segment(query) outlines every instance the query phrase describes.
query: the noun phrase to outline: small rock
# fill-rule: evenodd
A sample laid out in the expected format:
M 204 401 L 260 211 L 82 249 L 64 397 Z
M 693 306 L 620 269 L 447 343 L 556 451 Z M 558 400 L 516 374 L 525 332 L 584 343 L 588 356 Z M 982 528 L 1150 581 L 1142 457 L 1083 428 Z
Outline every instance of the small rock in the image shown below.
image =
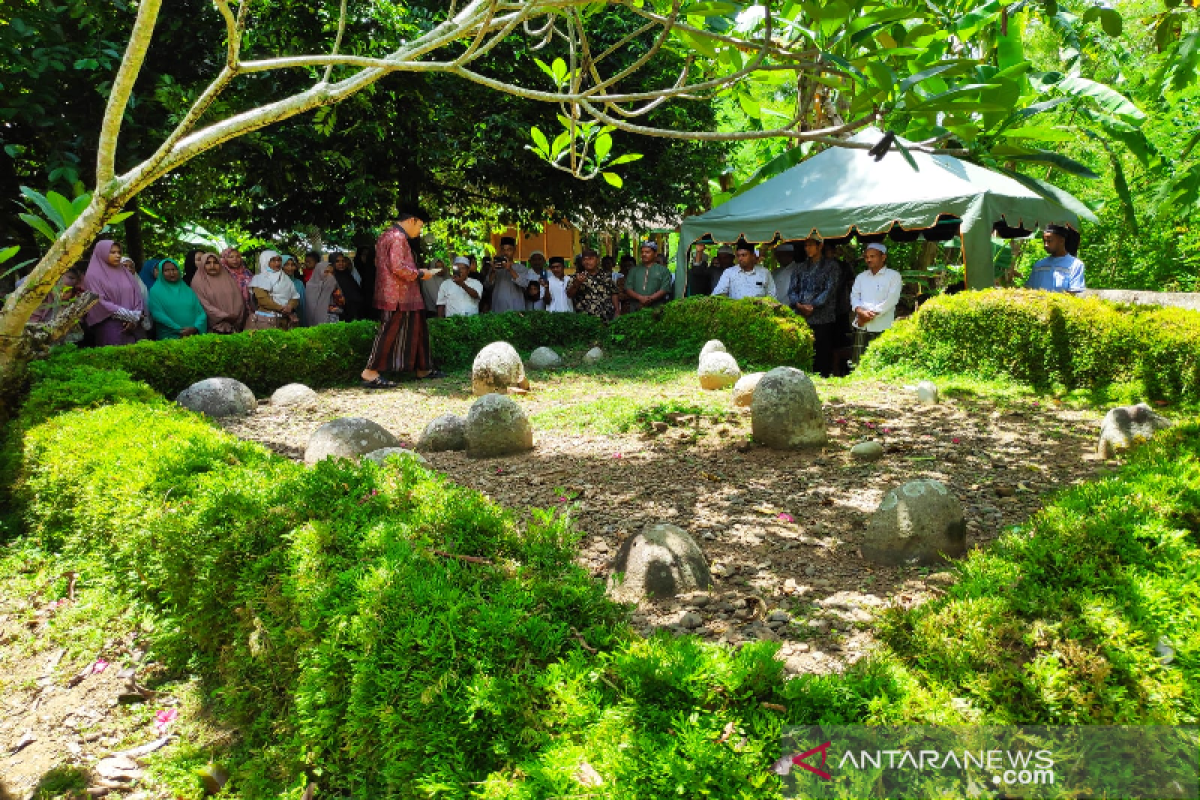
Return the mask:
M 733 405 L 738 408 L 747 409 L 751 408 L 754 392 L 761 379 L 767 374 L 764 372 L 757 372 L 745 375 L 738 379 L 734 386 L 733 393 Z
M 524 366 L 517 351 L 508 342 L 494 342 L 484 347 L 476 356 L 472 368 L 472 391 L 477 396 L 492 394 L 507 394 L 509 387 L 530 388 L 524 370 Z
M 706 607 L 711 601 L 710 595 L 701 594 L 691 598 L 691 603 L 698 607 Z
M 1097 447 L 1097 455 L 1105 459 L 1110 459 L 1120 452 L 1127 450 L 1136 445 L 1150 440 L 1157 431 L 1172 426 L 1171 421 L 1155 413 L 1150 407 L 1143 403 L 1138 405 L 1113 408 L 1106 415 L 1103 421 Z
M 670 427 L 667 422 L 661 421 L 652 421 L 652 427 L 655 432 L 662 433 L 667 431 Z
M 466 448 L 469 457 L 493 457 L 529 451 L 533 448 L 533 437 L 532 428 L 521 406 L 511 399 L 499 394 L 488 394 L 475 401 L 468 413 L 465 424 Z
M 725 353 L 727 352 L 726 348 L 722 342 L 718 340 L 709 340 L 702 348 L 699 359 L 702 361 L 707 354 L 714 353 Z
M 663 599 L 691 591 L 706 589 L 712 584 L 711 572 L 703 553 L 695 542 L 684 530 L 669 524 L 648 525 L 641 533 L 626 540 L 614 559 L 612 576 L 609 581 L 609 594 L 619 602 L 639 602 L 646 598 Z
M 793 449 L 821 447 L 827 440 L 824 417 L 816 390 L 810 378 L 803 371 L 790 367 L 780 367 L 770 371 L 760 380 L 752 399 L 752 429 L 755 442 L 777 449 Z
M 733 386 L 741 376 L 741 372 L 736 360 L 726 352 L 713 352 L 701 356 L 698 372 L 699 381 L 702 388 L 706 390 L 715 390 Z
M 703 620 L 701 616 L 694 612 L 686 612 L 681 618 L 679 623 L 683 628 L 692 629 L 702 626 Z
M 583 357 L 583 362 L 586 364 L 594 364 L 603 359 L 605 354 L 601 348 L 597 347 L 594 347 L 587 351 Z
M 862 462 L 872 462 L 877 461 L 883 456 L 884 452 L 882 445 L 876 441 L 866 441 L 855 445 L 850 451 L 851 456 L 856 460 Z
M 292 383 L 278 388 L 272 395 L 269 402 L 272 406 L 283 407 L 309 407 L 317 405 L 320 399 L 318 393 L 306 385 L 298 383 Z
M 246 385 L 232 378 L 218 377 L 197 382 L 183 390 L 177 397 L 176 401 L 179 405 L 207 416 L 216 418 L 234 416 L 243 416 L 253 414 L 257 408 L 257 402 L 253 393 Z
M 337 457 L 356 459 L 365 454 L 384 448 L 398 447 L 400 443 L 396 437 L 374 421 L 359 417 L 345 417 L 330 421 L 319 427 L 310 437 L 305 452 L 305 463 L 314 464 L 326 458 Z
M 889 566 L 906 565 L 930 565 L 943 563 L 947 559 L 960 557 L 966 553 L 966 528 L 961 502 L 937 480 L 924 479 L 908 482 L 888 492 L 868 524 L 861 549 L 864 558 L 875 563 Z
M 417 442 L 416 449 L 421 452 L 461 451 L 467 448 L 465 419 L 452 414 L 446 414 L 436 418 L 426 425 Z
M 939 392 L 936 384 L 930 381 L 922 381 L 916 385 L 916 392 L 918 403 L 926 405 L 938 404 L 939 399 Z
M 768 618 L 768 621 L 785 623 L 791 621 L 791 617 L 788 612 L 781 610 L 773 611 Z
M 560 355 L 552 349 L 547 347 L 539 347 L 532 352 L 529 359 L 529 364 L 532 369 L 541 370 L 553 369 L 562 366 L 563 361 Z
M 1003 498 L 1010 498 L 1014 496 L 1016 492 L 1015 487 L 1004 484 L 997 484 L 992 488 L 997 496 Z
M 133 780 L 141 777 L 141 769 L 135 760 L 125 757 L 111 757 L 100 760 L 96 765 L 95 770 L 100 777 L 110 780 Z

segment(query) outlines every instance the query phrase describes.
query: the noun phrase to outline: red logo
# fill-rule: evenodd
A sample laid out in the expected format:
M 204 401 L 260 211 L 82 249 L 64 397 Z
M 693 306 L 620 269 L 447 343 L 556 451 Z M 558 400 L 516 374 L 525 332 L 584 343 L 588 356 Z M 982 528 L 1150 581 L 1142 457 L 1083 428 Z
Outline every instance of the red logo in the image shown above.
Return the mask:
M 798 754 L 792 757 L 792 763 L 797 766 L 811 772 L 820 777 L 826 780 L 831 780 L 832 776 L 827 772 L 805 762 L 807 758 L 815 753 L 820 752 L 821 756 L 821 767 L 824 768 L 826 764 L 828 748 L 832 745 L 830 740 L 803 753 Z

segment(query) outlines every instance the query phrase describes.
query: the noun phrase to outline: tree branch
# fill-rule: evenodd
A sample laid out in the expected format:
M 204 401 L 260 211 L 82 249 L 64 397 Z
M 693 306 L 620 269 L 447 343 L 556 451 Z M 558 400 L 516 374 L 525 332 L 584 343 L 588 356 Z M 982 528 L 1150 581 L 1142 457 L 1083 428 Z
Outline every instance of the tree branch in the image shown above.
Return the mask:
M 162 0 L 142 0 L 138 7 L 138 13 L 119 69 L 111 89 L 102 123 L 98 146 L 96 173 L 97 188 L 102 187 L 113 180 L 115 172 L 116 149 L 121 127 L 128 102 L 148 50 Z
M 344 33 L 346 21 L 347 0 L 341 0 L 338 29 L 331 55 L 336 56 L 340 47 Z M 328 83 L 334 66 L 330 63 L 326 68 L 322 83 Z

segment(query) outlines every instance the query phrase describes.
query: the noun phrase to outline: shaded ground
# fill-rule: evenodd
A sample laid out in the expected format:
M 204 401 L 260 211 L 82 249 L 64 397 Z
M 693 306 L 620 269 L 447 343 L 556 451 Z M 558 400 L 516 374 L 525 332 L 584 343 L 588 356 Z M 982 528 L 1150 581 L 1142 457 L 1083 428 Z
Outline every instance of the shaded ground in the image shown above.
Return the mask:
M 1102 413 L 1066 408 L 1052 401 L 1007 396 L 988 400 L 963 391 L 935 406 L 917 406 L 912 392 L 895 385 L 838 381 L 818 384 L 832 438 L 820 453 L 781 453 L 750 444 L 749 416 L 730 410 L 730 392 L 702 392 L 689 369 L 646 368 L 628 373 L 534 374 L 532 394 L 515 397 L 533 418 L 536 449 L 529 455 L 478 461 L 459 453 L 430 454 L 431 466 L 517 511 L 530 507 L 569 506 L 584 534 L 579 561 L 602 578 L 621 543 L 648 523 L 669 522 L 688 530 L 704 548 L 717 579 L 712 593 L 638 607 L 631 619 L 645 632 L 661 626 L 684 632 L 686 621 L 700 635 L 733 643 L 749 639 L 780 639 L 788 668 L 796 672 L 838 671 L 870 650 L 872 612 L 886 604 L 916 604 L 953 578 L 924 569 L 876 567 L 859 555 L 860 534 L 887 489 L 916 478 L 940 479 L 965 503 L 970 547 L 984 547 L 1006 527 L 1020 524 L 1039 508 L 1044 494 L 1093 477 L 1104 466 L 1092 455 Z M 341 416 L 370 417 L 411 445 L 427 422 L 442 413 L 465 414 L 472 401 L 465 375 L 433 383 L 412 383 L 388 394 L 346 390 L 324 392 L 320 407 L 308 410 L 261 408 L 254 417 L 222 423 L 232 433 L 261 442 L 287 457 L 300 458 L 310 433 L 323 422 Z M 886 449 L 882 461 L 864 466 L 850 459 L 849 447 L 867 438 L 881 441 Z

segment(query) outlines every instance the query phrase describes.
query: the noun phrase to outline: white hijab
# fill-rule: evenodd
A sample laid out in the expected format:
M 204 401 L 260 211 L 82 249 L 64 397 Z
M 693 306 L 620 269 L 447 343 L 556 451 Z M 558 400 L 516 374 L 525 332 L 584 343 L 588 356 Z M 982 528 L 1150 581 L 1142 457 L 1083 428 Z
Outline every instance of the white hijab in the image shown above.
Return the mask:
M 281 306 L 285 306 L 292 300 L 299 300 L 299 295 L 292 280 L 281 268 L 277 270 L 271 269 L 269 263 L 273 258 L 280 257 L 278 252 L 271 250 L 266 250 L 259 255 L 259 271 L 250 282 L 250 288 L 259 288 L 268 292 L 274 302 Z

